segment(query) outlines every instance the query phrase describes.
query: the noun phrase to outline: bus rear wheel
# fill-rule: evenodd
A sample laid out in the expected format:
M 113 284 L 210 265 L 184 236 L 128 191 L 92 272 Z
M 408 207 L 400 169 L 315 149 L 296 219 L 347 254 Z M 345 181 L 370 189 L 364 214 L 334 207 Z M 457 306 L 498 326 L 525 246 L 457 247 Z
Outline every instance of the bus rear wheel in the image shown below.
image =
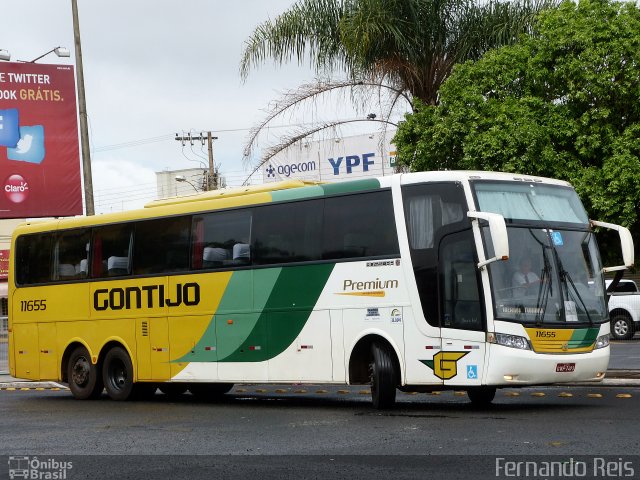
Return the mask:
M 373 343 L 371 348 L 372 358 L 369 368 L 370 373 L 372 401 L 374 408 L 379 409 L 386 409 L 391 408 L 395 405 L 397 381 L 396 371 L 393 360 L 393 355 L 388 347 L 377 343 Z
M 468 389 L 467 394 L 472 404 L 479 406 L 485 406 L 491 404 L 491 403 L 495 397 L 496 391 L 496 387 L 490 387 L 484 386 L 482 387 L 473 387 Z
M 127 400 L 131 397 L 134 390 L 133 375 L 133 368 L 131 360 L 126 350 L 121 347 L 114 347 L 109 350 L 104 359 L 102 373 L 104 385 L 108 395 L 113 400 L 122 401 Z
M 91 362 L 91 358 L 87 349 L 83 346 L 79 346 L 72 351 L 67 367 L 67 377 L 70 390 L 75 398 L 80 400 L 97 398 L 102 394 L 103 388 L 103 382 L 96 365 Z

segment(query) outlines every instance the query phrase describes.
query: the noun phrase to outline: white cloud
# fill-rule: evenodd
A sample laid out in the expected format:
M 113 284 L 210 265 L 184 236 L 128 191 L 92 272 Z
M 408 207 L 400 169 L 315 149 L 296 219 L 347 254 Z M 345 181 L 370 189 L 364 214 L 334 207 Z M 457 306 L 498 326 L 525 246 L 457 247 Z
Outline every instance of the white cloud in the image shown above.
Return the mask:
M 150 201 L 156 198 L 156 175 L 152 169 L 125 160 L 111 159 L 109 160 L 92 162 L 92 171 L 95 209 L 97 214 L 126 210 L 136 208 L 141 208 Z

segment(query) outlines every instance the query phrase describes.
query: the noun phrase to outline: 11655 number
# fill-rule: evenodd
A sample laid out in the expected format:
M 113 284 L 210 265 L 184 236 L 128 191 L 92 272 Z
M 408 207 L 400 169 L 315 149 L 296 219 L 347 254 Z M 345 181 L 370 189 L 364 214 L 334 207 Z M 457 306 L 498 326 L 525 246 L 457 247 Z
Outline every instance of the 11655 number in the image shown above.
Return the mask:
M 45 299 L 40 299 L 38 300 L 26 300 L 20 301 L 20 310 L 23 312 L 40 311 L 44 311 L 47 307 Z

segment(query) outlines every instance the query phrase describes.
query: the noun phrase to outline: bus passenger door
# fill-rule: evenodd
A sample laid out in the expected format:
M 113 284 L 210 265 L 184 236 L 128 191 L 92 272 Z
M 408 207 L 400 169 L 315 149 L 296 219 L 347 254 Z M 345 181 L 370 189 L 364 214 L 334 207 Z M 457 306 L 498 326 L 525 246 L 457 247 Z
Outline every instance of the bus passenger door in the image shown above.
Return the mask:
M 480 299 L 480 285 L 472 233 L 471 229 L 448 235 L 442 238 L 439 249 L 440 263 L 441 326 L 442 346 L 439 361 L 435 363 L 435 373 L 443 380 L 445 385 L 457 386 L 480 385 L 485 361 L 485 335 L 483 310 Z

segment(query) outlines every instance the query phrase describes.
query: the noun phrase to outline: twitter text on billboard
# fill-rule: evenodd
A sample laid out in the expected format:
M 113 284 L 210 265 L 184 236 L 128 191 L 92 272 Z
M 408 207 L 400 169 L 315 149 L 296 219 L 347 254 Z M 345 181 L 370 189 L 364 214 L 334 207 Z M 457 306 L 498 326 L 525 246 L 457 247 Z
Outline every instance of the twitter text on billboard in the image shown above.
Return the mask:
M 72 66 L 23 63 L 0 62 L 0 218 L 12 218 L 68 216 L 82 213 L 82 199 L 74 72 Z

